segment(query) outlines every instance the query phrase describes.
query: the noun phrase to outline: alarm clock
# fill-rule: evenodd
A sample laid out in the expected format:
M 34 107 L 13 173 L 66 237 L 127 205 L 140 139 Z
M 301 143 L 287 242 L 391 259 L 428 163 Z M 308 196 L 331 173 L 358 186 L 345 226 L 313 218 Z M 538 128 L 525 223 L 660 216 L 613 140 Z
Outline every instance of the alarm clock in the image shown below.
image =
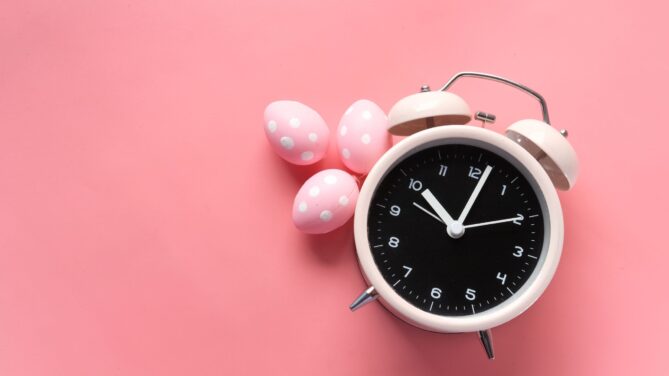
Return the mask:
M 437 92 L 425 87 L 395 104 L 389 113 L 389 133 L 408 136 L 385 153 L 372 168 L 361 189 L 355 209 L 354 231 L 358 262 L 368 287 L 349 307 L 354 310 L 376 299 L 395 316 L 419 328 L 440 333 L 477 332 L 489 359 L 494 359 L 491 329 L 519 316 L 540 297 L 553 277 L 561 255 L 564 234 L 563 215 L 556 189 L 567 190 L 574 185 L 578 171 L 578 162 L 575 151 L 566 139 L 567 132 L 551 127 L 546 102 L 540 94 L 525 86 L 505 78 L 485 73 L 462 72 L 455 75 Z M 482 127 L 466 125 L 471 119 L 471 112 L 465 100 L 446 90 L 462 76 L 491 80 L 517 88 L 533 96 L 541 104 L 543 119 L 524 119 L 513 124 L 502 134 L 485 128 L 485 123 L 495 121 L 495 115 L 479 112 L 474 117 L 484 122 Z

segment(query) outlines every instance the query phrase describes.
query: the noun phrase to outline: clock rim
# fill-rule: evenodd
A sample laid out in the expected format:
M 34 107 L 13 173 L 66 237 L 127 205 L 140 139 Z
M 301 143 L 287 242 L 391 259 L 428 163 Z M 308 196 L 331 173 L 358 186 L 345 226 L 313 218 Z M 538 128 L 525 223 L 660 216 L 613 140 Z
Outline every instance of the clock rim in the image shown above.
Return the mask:
M 508 138 L 494 131 L 467 125 L 449 125 L 423 130 L 402 140 L 385 153 L 373 167 L 365 180 L 360 192 L 356 206 L 354 222 L 354 233 L 357 255 L 363 276 L 369 285 L 374 287 L 378 295 L 378 300 L 390 311 L 402 320 L 423 329 L 444 333 L 477 331 L 489 329 L 505 323 L 521 314 L 533 304 L 544 291 L 552 279 L 560 259 L 564 233 L 562 212 L 557 192 L 548 175 L 538 161 L 519 145 Z M 488 310 L 467 316 L 442 316 L 424 311 L 408 302 L 398 294 L 384 278 L 374 261 L 368 238 L 368 217 L 369 209 L 375 190 L 390 169 L 410 155 L 433 146 L 448 144 L 464 144 L 483 148 L 499 155 L 523 173 L 533 187 L 542 206 L 545 226 L 544 247 L 538 263 L 527 282 L 511 298 Z

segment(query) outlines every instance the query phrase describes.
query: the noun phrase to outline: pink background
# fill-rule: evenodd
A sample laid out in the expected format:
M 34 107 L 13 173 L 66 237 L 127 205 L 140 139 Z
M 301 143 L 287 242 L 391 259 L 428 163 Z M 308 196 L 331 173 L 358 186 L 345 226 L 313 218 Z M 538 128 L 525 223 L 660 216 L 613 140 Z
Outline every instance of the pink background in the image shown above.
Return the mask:
M 5 1 L 0 4 L 0 375 L 201 375 L 286 373 L 295 374 L 547 374 L 667 374 L 666 354 L 668 330 L 666 216 L 667 138 L 666 114 L 669 79 L 667 2 L 619 1 L 493 2 L 393 1 L 132 1 L 57 1 Z M 269 150 L 262 128 L 262 112 L 269 100 L 297 99 L 317 108 L 333 130 L 347 106 L 359 98 L 371 98 L 385 109 L 426 82 L 436 88 L 458 70 L 480 70 L 512 77 L 542 92 L 549 102 L 553 123 L 568 130 L 581 159 L 582 173 L 574 190 L 561 194 L 566 223 L 565 253 L 555 278 L 543 297 L 526 314 L 494 331 L 498 360 L 487 362 L 475 335 L 440 335 L 421 331 L 395 319 L 375 303 L 352 315 L 346 307 L 364 287 L 356 262 L 350 224 L 327 236 L 304 236 L 289 221 L 293 196 L 305 178 L 325 167 L 342 167 L 334 154 L 314 167 L 298 168 L 287 165 Z M 540 115 L 535 101 L 506 87 L 472 81 L 454 87 L 474 108 L 498 114 L 497 131 L 518 118 Z

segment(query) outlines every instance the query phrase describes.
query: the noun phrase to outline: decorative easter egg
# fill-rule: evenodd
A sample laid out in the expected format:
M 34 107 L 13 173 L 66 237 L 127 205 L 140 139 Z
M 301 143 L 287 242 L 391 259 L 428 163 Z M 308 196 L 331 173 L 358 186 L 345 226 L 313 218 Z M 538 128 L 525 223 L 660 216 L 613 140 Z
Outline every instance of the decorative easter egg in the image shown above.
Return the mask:
M 265 132 L 270 144 L 279 156 L 290 163 L 298 165 L 307 165 L 315 163 L 322 159 L 327 149 L 329 140 L 329 130 L 324 120 L 314 109 L 296 101 L 282 100 L 270 103 L 266 108 L 264 114 Z
M 299 190 L 294 201 L 292 215 L 295 226 L 303 232 L 313 234 L 321 234 L 329 232 L 345 224 L 353 215 L 359 191 L 355 178 L 345 171 L 334 169 L 329 169 L 317 173 L 307 180 Z
M 344 164 L 353 171 L 362 174 L 367 174 L 376 161 L 392 146 L 391 135 L 387 132 L 388 124 L 388 118 L 380 107 L 371 101 L 365 99 L 357 101 L 350 106 L 342 117 L 337 130 L 337 143 L 340 156 Z

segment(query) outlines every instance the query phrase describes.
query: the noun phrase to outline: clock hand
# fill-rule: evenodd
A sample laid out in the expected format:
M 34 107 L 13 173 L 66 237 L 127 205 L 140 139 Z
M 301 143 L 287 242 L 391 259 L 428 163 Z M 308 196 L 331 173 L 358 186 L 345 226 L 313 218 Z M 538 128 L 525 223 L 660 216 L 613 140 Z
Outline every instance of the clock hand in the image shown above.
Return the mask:
M 453 219 L 443 206 L 439 202 L 429 189 L 425 189 L 422 193 L 422 195 L 428 203 L 447 227 L 452 225 L 455 221 Z
M 427 209 L 423 207 L 415 202 L 413 202 L 414 207 L 415 206 L 438 221 L 442 223 L 444 223 L 439 217 L 431 212 Z
M 472 207 L 475 201 L 492 170 L 491 166 L 487 165 L 480 179 L 471 195 L 464 208 L 457 221 L 460 223 L 463 223 Z
M 504 223 L 523 219 L 523 216 L 519 216 L 511 218 L 504 219 L 492 221 L 473 224 L 465 225 L 464 227 L 465 229 L 475 227 L 479 227 L 489 225 Z

